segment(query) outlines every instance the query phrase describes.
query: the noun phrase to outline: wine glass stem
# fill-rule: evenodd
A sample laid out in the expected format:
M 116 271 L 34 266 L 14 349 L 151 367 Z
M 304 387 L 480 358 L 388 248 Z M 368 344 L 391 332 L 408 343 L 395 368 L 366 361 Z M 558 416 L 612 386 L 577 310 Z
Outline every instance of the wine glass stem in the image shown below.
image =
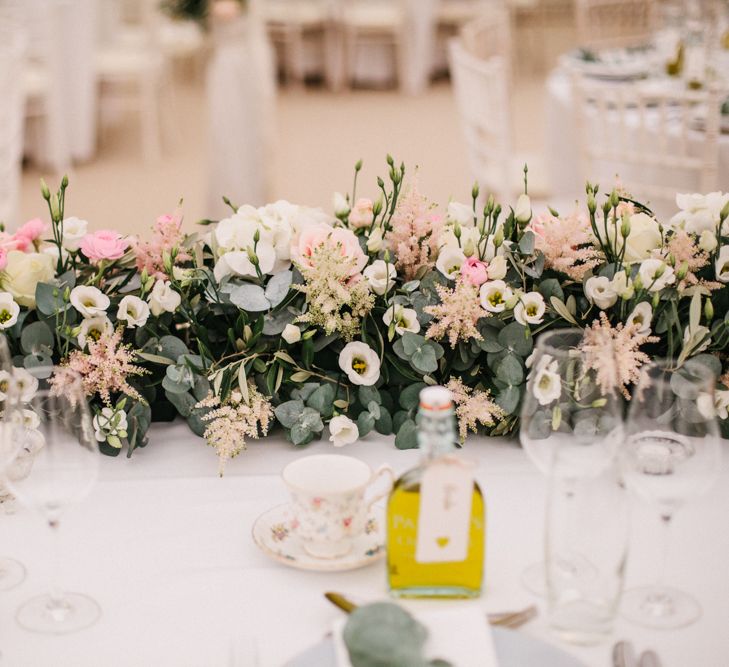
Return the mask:
M 656 585 L 660 587 L 664 585 L 666 578 L 667 563 L 670 544 L 672 514 L 668 513 L 663 513 L 661 516 L 661 547 L 660 564 L 657 573 Z
M 60 534 L 59 536 L 60 525 L 58 519 L 49 519 L 48 524 L 51 531 L 53 545 L 51 549 L 52 562 L 49 586 L 49 597 L 53 606 L 62 607 L 64 600 L 64 595 L 60 583 L 60 565 L 61 561 L 60 554 Z

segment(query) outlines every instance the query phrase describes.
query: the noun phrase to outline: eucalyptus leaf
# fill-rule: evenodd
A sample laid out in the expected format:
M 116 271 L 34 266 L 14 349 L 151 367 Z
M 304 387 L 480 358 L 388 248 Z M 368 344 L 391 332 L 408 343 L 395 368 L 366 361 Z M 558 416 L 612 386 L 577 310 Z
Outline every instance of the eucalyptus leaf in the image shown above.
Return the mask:
M 517 322 L 512 322 L 502 329 L 498 336 L 498 342 L 504 347 L 524 357 L 528 356 L 531 352 L 533 347 L 533 340 L 529 329 L 523 325 Z
M 522 254 L 526 255 L 530 255 L 534 252 L 535 244 L 535 236 L 533 232 L 529 230 L 527 230 L 522 237 L 519 242 L 519 249 Z
M 285 299 L 291 287 L 293 275 L 292 271 L 285 270 L 274 275 L 269 281 L 265 289 L 265 297 L 269 302 L 271 307 L 275 307 Z
M 248 312 L 260 312 L 269 310 L 272 304 L 267 300 L 263 287 L 249 283 L 242 283 L 233 286 L 230 292 L 229 296 L 231 303 L 239 308 Z
M 187 354 L 189 351 L 184 342 L 175 336 L 165 335 L 157 341 L 157 350 L 160 355 L 175 361 L 182 355 Z
M 329 383 L 324 383 L 319 386 L 309 397 L 306 402 L 306 405 L 315 410 L 321 415 L 326 417 L 332 414 L 333 404 L 335 396 L 335 391 L 333 385 Z
M 369 434 L 374 427 L 375 423 L 375 419 L 373 415 L 369 412 L 364 411 L 360 413 L 357 419 L 357 426 L 360 437 L 364 437 Z
M 26 354 L 30 354 L 42 352 L 53 349 L 54 339 L 53 333 L 46 323 L 39 321 L 26 326 L 23 330 L 21 336 L 21 347 Z
M 411 419 L 406 419 L 400 426 L 397 432 L 395 440 L 395 444 L 398 449 L 413 449 L 418 447 L 417 434 L 417 427 L 415 422 Z
M 389 411 L 384 407 L 380 407 L 380 416 L 375 421 L 375 430 L 382 435 L 390 435 L 393 431 L 393 420 Z
M 373 386 L 360 386 L 358 389 L 358 398 L 361 404 L 365 407 L 369 406 L 373 402 L 380 404 L 382 403 L 382 398 L 378 389 Z
M 506 414 L 514 414 L 518 408 L 520 399 L 520 389 L 516 386 L 509 386 L 499 392 L 496 398 L 496 403 L 503 409 Z
M 305 406 L 302 400 L 291 400 L 281 404 L 274 409 L 274 413 L 280 424 L 286 428 L 291 428 L 298 420 Z
M 422 347 L 413 353 L 410 358 L 410 362 L 415 369 L 424 374 L 431 373 L 437 370 L 438 366 L 434 350 L 430 347 Z
M 415 383 L 408 386 L 400 393 L 399 400 L 400 406 L 406 410 L 413 410 L 418 407 L 420 391 L 426 386 L 423 382 L 419 383 Z
M 501 380 L 510 385 L 520 385 L 524 378 L 524 370 L 520 360 L 515 354 L 507 354 L 499 364 L 496 370 L 496 374 Z

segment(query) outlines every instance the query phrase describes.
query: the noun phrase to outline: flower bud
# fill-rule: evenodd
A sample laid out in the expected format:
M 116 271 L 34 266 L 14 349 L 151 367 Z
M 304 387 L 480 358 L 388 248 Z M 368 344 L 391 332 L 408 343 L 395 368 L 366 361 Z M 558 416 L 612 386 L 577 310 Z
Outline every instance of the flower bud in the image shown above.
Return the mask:
M 704 312 L 705 318 L 709 323 L 713 319 L 714 313 L 714 309 L 713 304 L 710 298 L 707 298 L 704 305 Z
M 494 210 L 495 203 L 493 194 L 489 194 L 486 204 L 485 208 L 489 211 L 487 212 L 490 213 Z
M 317 331 L 316 329 L 310 329 L 302 334 L 302 340 L 306 340 L 310 339 L 315 335 L 316 335 Z
M 68 187 L 69 181 L 67 174 L 64 174 L 64 175 L 61 181 L 61 188 L 65 190 Z
M 630 235 L 631 227 L 629 216 L 625 215 L 627 216 L 623 216 L 623 219 L 621 227 L 621 234 L 624 239 Z
M 472 239 L 469 237 L 466 243 L 463 248 L 463 253 L 468 257 L 472 256 L 475 252 L 475 245 Z
M 347 216 L 350 211 L 350 207 L 348 202 L 345 196 L 338 192 L 335 192 L 333 199 L 333 207 L 335 216 L 339 218 L 343 218 Z
M 688 261 L 683 261 L 680 266 L 676 272 L 676 279 L 679 281 L 683 280 L 686 276 L 688 272 Z
M 359 159 L 355 164 L 355 171 L 358 172 L 362 169 L 363 163 L 362 159 Z
M 475 182 L 472 188 L 472 199 L 477 199 L 479 195 L 479 186 L 478 182 Z
M 50 196 L 49 203 L 50 207 L 51 215 L 54 221 L 60 220 L 60 206 L 57 194 L 53 194 Z
M 44 179 L 42 178 L 40 180 L 41 190 L 42 196 L 47 202 L 50 198 L 50 192 L 48 187 Z
M 394 160 L 392 156 L 388 153 L 386 156 L 386 161 L 389 166 L 392 167 L 394 166 Z
M 500 227 L 494 236 L 493 242 L 495 249 L 499 247 L 503 244 L 504 240 L 504 234 L 503 229 L 504 228 Z
M 620 199 L 619 201 L 619 196 L 617 190 L 613 190 L 611 193 L 610 198 L 610 202 L 611 208 L 615 208 L 618 206 Z
M 456 239 L 460 239 L 462 234 L 461 226 L 457 221 L 454 225 L 453 232 Z
M 253 335 L 252 329 L 251 329 L 250 325 L 246 324 L 243 329 L 243 340 L 247 343 L 250 341 Z
M 665 260 L 665 262 L 668 266 L 675 267 L 676 261 L 675 256 L 671 253 L 669 253 Z
M 660 302 L 660 292 L 656 291 L 658 292 L 654 292 L 652 300 L 652 308 L 655 310 L 658 306 Z
M 253 237 L 254 244 L 257 244 L 260 240 L 260 229 L 258 228 L 255 229 Z
M 383 206 L 383 202 L 381 198 L 376 201 L 373 205 L 372 214 L 373 212 L 373 218 L 375 218 L 381 213 Z
M 593 195 L 590 193 L 588 196 L 587 201 L 588 212 L 593 216 L 596 210 L 596 201 Z
M 257 265 L 258 265 L 259 261 L 259 260 L 255 252 L 251 246 L 247 246 L 247 253 L 248 257 L 252 264 Z
M 640 274 L 636 274 L 635 278 L 633 280 L 633 285 L 636 291 L 639 291 L 643 289 L 643 285 L 642 280 L 640 276 Z
M 383 258 L 386 263 L 390 263 L 391 259 L 391 257 L 389 249 L 387 249 L 384 251 Z
M 366 244 L 368 252 L 372 253 L 376 253 L 380 251 L 382 247 L 383 243 L 383 233 L 381 227 L 375 227 L 371 232 L 369 236 Z
M 718 244 L 716 236 L 711 230 L 705 230 L 701 233 L 698 244 L 701 249 L 707 252 L 711 252 L 716 249 Z
M 727 202 L 723 207 L 720 212 L 720 222 L 722 222 L 729 217 L 729 201 L 727 201 Z
M 666 268 L 666 264 L 662 263 L 661 263 L 657 268 L 653 275 L 653 279 L 655 280 L 661 277 L 665 272 Z M 672 257 L 670 254 L 668 258 Z M 674 265 L 675 263 L 675 258 L 674 260 Z

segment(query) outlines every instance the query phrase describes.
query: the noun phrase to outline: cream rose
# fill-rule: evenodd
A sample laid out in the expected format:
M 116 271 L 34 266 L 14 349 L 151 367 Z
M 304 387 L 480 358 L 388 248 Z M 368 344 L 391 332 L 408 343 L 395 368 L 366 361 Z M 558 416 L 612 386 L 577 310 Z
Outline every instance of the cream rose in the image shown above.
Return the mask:
M 329 439 L 335 447 L 341 447 L 356 442 L 359 437 L 359 431 L 356 423 L 346 416 L 340 415 L 331 419 L 329 423 L 330 437 Z
M 662 246 L 662 236 L 658 221 L 645 213 L 637 213 L 629 217 L 630 229 L 628 237 L 623 241 L 620 229 L 622 223 L 618 222 L 617 229 L 618 241 L 614 239 L 615 231 L 612 225 L 608 225 L 609 234 L 618 251 L 622 250 L 623 245 L 625 241 L 625 249 L 624 262 L 629 263 L 635 263 L 651 257 L 652 251 Z
M 25 253 L 13 250 L 7 253 L 7 262 L 0 285 L 4 290 L 10 293 L 18 304 L 30 308 L 35 308 L 35 294 L 37 283 L 52 281 L 55 275 L 53 258 L 49 255 L 44 253 Z

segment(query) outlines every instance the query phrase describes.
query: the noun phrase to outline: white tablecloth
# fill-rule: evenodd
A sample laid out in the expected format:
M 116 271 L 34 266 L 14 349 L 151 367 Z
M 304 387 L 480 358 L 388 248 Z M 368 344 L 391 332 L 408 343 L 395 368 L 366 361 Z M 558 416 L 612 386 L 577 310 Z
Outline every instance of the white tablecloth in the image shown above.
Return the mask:
M 584 193 L 585 184 L 580 162 L 578 128 L 572 93 L 572 85 L 569 75 L 561 69 L 556 69 L 547 80 L 544 116 L 546 124 L 545 147 L 545 156 L 547 171 L 551 180 L 551 191 L 555 200 L 568 200 L 574 197 L 575 193 Z M 724 134 L 720 136 L 720 150 L 718 184 L 721 190 L 729 189 L 729 135 Z M 673 186 L 677 191 L 688 192 L 696 192 L 700 185 L 687 179 L 680 183 L 675 171 L 651 175 L 659 185 Z M 631 170 L 624 167 L 619 175 L 622 183 L 629 189 L 631 184 Z M 600 180 L 601 175 L 590 175 L 591 182 L 599 180 L 602 191 L 609 190 L 614 183 Z M 640 175 L 645 182 L 645 173 Z M 675 212 L 675 206 L 668 211 Z
M 136 452 L 131 460 L 103 458 L 101 479 L 86 502 L 62 519 L 63 578 L 69 589 L 93 595 L 104 609 L 99 623 L 75 635 L 53 637 L 34 635 L 19 628 L 12 618 L 19 603 L 43 591 L 49 569 L 50 535 L 40 518 L 21 508 L 15 515 L 0 516 L 0 553 L 20 559 L 28 567 L 28 579 L 17 589 L 0 595 L 0 646 L 3 664 L 19 667 L 104 667 L 153 665 L 160 667 L 254 666 L 254 649 L 262 667 L 280 667 L 284 662 L 323 637 L 339 613 L 321 596 L 324 590 L 338 590 L 365 598 L 385 597 L 384 564 L 338 574 L 300 572 L 271 561 L 257 549 L 250 536 L 253 520 L 263 511 L 286 500 L 286 491 L 277 474 L 295 456 L 331 450 L 326 440 L 299 451 L 275 436 L 254 444 L 229 465 L 224 479 L 218 478 L 214 451 L 189 433 L 184 423 L 153 426 L 150 446 Z M 704 615 L 693 627 L 671 632 L 648 631 L 619 620 L 614 638 L 630 638 L 640 650 L 651 647 L 659 652 L 665 667 L 725 667 L 729 662 L 729 639 L 725 630 L 729 612 L 729 533 L 725 527 L 729 503 L 729 472 L 725 460 L 722 475 L 712 492 L 678 513 L 668 569 L 669 582 L 693 593 L 703 603 Z M 518 608 L 534 601 L 518 582 L 523 567 L 541 558 L 545 482 L 518 447 L 506 441 L 472 439 L 464 451 L 479 462 L 478 477 L 488 503 L 486 590 L 479 604 L 488 611 Z M 635 515 L 627 581 L 633 585 L 648 582 L 657 569 L 658 519 L 642 507 Z M 418 451 L 396 451 L 390 438 L 372 437 L 342 450 L 375 466 L 386 460 L 399 472 L 416 464 Z M 611 643 L 591 648 L 565 647 L 591 667 L 608 667 Z M 542 615 L 520 631 L 551 641 Z M 230 660 L 235 648 L 237 663 Z M 423 602 L 432 605 L 459 604 Z

